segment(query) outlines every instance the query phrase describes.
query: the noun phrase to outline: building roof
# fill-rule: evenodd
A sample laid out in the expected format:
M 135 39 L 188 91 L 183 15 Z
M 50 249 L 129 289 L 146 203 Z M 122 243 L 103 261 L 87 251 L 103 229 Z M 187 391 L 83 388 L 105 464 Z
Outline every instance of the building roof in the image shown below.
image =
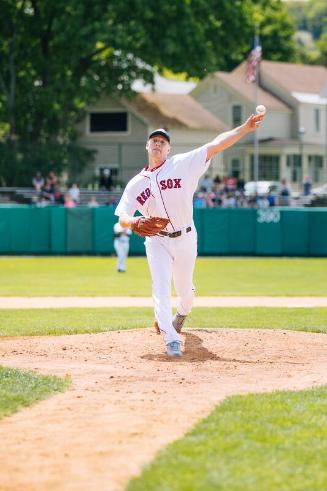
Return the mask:
M 140 93 L 149 92 L 167 93 L 182 94 L 186 94 L 192 91 L 196 85 L 196 83 L 191 81 L 187 81 L 175 80 L 167 78 L 155 73 L 154 78 L 154 85 L 144 83 L 142 80 L 135 80 L 132 85 L 132 89 L 137 92 L 142 92 Z
M 262 61 L 260 65 L 260 72 L 276 82 L 281 87 L 290 93 L 294 92 L 305 93 L 313 93 L 320 94 L 323 90 L 327 83 L 327 70 L 324 66 L 314 65 L 308 65 L 269 61 Z
M 190 96 L 186 94 L 143 93 L 140 93 L 133 99 L 128 102 L 129 107 L 138 114 L 151 125 L 155 127 L 161 127 L 197 130 L 210 130 L 219 132 L 228 128 L 221 120 L 216 117 Z
M 216 77 L 224 82 L 233 89 L 240 94 L 249 101 L 254 103 L 255 96 L 253 83 L 247 83 L 245 76 L 245 65 L 243 70 L 239 68 L 230 73 L 224 72 L 215 72 Z M 271 109 L 277 109 L 286 111 L 290 111 L 289 107 L 283 102 L 279 99 L 271 94 L 260 87 L 258 87 L 257 98 L 258 104 L 262 104 Z

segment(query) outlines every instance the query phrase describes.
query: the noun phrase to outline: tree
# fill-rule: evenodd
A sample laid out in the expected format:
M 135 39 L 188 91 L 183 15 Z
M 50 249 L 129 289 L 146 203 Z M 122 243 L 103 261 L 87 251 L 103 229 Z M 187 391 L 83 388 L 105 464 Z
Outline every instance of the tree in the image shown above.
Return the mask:
M 295 23 L 289 12 L 285 3 L 280 0 L 258 0 L 254 2 L 254 22 L 258 24 L 263 53 L 263 58 L 268 60 L 294 62 L 296 59 L 296 46 L 293 38 L 295 31 Z
M 77 121 L 83 116 L 85 107 L 106 93 L 116 97 L 132 95 L 131 85 L 137 77 L 151 83 L 155 69 L 161 73 L 165 68 L 201 78 L 211 71 L 230 69 L 243 60 L 250 47 L 253 30 L 253 9 L 266 10 L 269 21 L 263 13 L 262 32 L 265 58 L 271 56 L 275 59 L 285 59 L 292 54 L 288 37 L 290 28 L 279 0 L 262 1 L 242 0 L 182 0 L 175 2 L 161 2 L 147 0 L 1 0 L 0 35 L 0 122 L 0 133 L 5 143 L 1 153 L 5 160 L 0 158 L 0 172 L 9 184 L 24 183 L 39 165 L 57 165 L 57 172 L 64 168 L 77 150 L 75 129 Z M 79 150 L 75 159 L 83 165 L 91 156 Z M 27 159 L 30 165 L 23 178 L 22 169 Z M 272 19 L 280 24 L 271 29 Z M 6 163 L 10 158 L 5 156 L 10 154 L 11 168 Z M 273 35 L 273 42 L 268 41 Z

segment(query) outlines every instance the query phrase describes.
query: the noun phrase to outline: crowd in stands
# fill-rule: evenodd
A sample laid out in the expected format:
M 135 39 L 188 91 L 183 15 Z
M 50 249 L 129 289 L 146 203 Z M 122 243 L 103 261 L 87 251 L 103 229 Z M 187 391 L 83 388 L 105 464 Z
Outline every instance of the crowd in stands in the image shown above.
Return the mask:
M 195 208 L 212 208 L 216 207 L 229 208 L 260 208 L 269 207 L 277 205 L 282 206 L 288 206 L 291 202 L 292 191 L 285 179 L 281 180 L 277 189 L 265 193 L 261 193 L 254 191 L 252 193 L 246 192 L 244 179 L 231 176 L 226 176 L 222 178 L 218 175 L 213 178 L 207 174 L 200 180 L 197 192 L 195 193 L 193 203 Z M 54 172 L 50 172 L 45 178 L 38 171 L 32 181 L 35 193 L 31 201 L 34 206 L 62 205 L 68 208 L 72 208 L 80 205 L 80 188 L 76 182 L 71 183 L 65 190 L 59 185 L 58 178 Z M 111 187 L 109 181 L 110 176 L 103 174 L 101 178 L 100 189 L 108 191 L 108 199 L 105 205 L 113 207 L 117 206 L 117 199 L 113 198 L 110 194 Z M 92 208 L 100 206 L 95 195 L 89 198 L 88 203 L 83 203 Z M 304 196 L 310 194 L 311 186 L 311 181 L 307 177 L 304 182 Z
M 42 207 L 52 205 L 62 205 L 67 208 L 72 208 L 78 206 L 80 203 L 80 189 L 77 183 L 73 182 L 65 191 L 59 184 L 58 178 L 55 173 L 52 171 L 44 178 L 40 172 L 36 173 L 32 180 L 32 184 L 35 192 L 31 199 L 31 204 L 32 204 L 38 207 Z M 95 195 L 90 197 L 89 201 L 86 205 L 92 208 L 100 206 Z M 105 205 L 115 207 L 117 204 L 116 200 L 109 196 Z M 110 190 L 110 186 L 108 189 L 108 182 L 106 182 L 102 189 Z
M 278 189 L 263 193 L 258 192 L 254 189 L 252 193 L 246 193 L 245 188 L 245 182 L 243 178 L 237 178 L 233 176 L 226 176 L 222 178 L 218 175 L 212 179 L 207 173 L 200 181 L 198 189 L 194 196 L 193 204 L 195 208 L 212 208 L 216 207 L 231 208 L 259 208 L 275 206 L 290 206 L 292 191 L 285 178 L 281 180 Z

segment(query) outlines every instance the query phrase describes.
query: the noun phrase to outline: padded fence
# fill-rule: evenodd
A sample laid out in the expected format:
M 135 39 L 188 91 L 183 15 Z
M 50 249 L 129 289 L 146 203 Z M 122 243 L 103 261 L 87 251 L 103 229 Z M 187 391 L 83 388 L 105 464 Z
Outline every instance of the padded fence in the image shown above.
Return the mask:
M 198 255 L 251 255 L 274 256 L 327 256 L 327 208 L 305 208 L 228 209 L 194 209 L 194 219 L 198 234 Z M 36 208 L 22 205 L 20 206 L 0 206 L 0 254 L 109 254 L 113 254 L 113 225 L 117 220 L 113 208 L 107 207 L 93 208 L 81 207 L 70 209 L 59 207 Z M 130 255 L 145 255 L 144 239 L 133 234 L 130 243 Z

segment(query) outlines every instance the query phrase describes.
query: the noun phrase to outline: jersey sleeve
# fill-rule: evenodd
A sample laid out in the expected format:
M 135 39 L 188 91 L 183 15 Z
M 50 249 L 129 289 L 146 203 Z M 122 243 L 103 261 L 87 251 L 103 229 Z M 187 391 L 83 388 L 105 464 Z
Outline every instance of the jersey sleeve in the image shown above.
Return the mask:
M 132 186 L 128 185 L 127 185 L 119 202 L 115 210 L 115 215 L 119 216 L 123 214 L 123 213 L 127 213 L 129 215 L 133 216 L 136 211 L 135 199 L 134 199 L 132 190 Z
M 184 169 L 193 180 L 196 181 L 205 173 L 208 168 L 210 164 L 210 160 L 207 160 L 207 145 L 204 145 L 186 153 L 180 154 L 175 156 L 177 166 L 185 167 Z

